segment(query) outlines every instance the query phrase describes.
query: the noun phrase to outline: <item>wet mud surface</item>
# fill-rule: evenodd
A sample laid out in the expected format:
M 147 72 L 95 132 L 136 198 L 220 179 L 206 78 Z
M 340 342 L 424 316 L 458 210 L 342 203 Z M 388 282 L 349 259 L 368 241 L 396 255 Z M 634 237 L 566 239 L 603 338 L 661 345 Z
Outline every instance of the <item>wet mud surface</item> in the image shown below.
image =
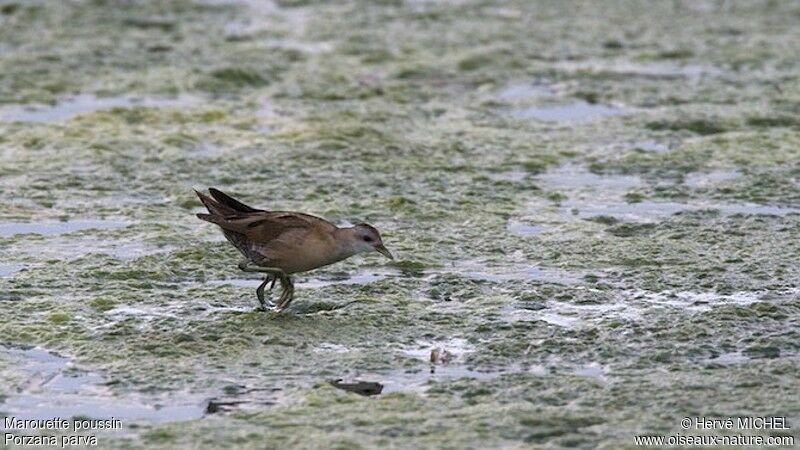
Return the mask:
M 0 365 L 0 416 L 117 416 L 125 429 L 99 436 L 107 448 L 239 447 L 244 448 L 633 448 L 634 434 L 670 434 L 685 416 L 785 416 L 796 436 L 800 406 L 796 395 L 800 324 L 800 84 L 798 6 L 790 2 L 595 2 L 265 1 L 132 2 L 89 0 L 72 2 L 0 2 Z M 396 260 L 362 256 L 298 277 L 296 299 L 284 314 L 255 312 L 257 276 L 237 271 L 238 255 L 215 228 L 194 218 L 201 209 L 192 188 L 222 188 L 256 206 L 310 212 L 340 223 L 368 222 L 380 229 Z M 330 381 L 380 383 L 381 394 L 364 396 L 332 386 Z

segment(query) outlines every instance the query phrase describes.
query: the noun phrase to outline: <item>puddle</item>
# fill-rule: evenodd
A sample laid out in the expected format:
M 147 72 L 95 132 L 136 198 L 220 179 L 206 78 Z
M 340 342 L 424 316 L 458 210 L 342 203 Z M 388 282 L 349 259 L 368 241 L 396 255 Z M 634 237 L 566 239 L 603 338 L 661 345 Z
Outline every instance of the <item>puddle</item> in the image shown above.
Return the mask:
M 552 97 L 555 93 L 549 86 L 540 84 L 524 83 L 517 83 L 513 84 L 510 84 L 497 93 L 497 98 L 504 100 L 520 100 L 545 97 Z
M 224 6 L 231 5 L 240 6 L 248 8 L 253 12 L 261 14 L 268 14 L 278 11 L 278 7 L 273 0 L 201 0 L 201 3 L 216 6 Z
M 620 300 L 609 303 L 577 304 L 550 300 L 543 303 L 539 302 L 516 302 L 501 309 L 501 319 L 511 322 L 522 321 L 543 321 L 556 326 L 566 328 L 575 328 L 591 326 L 605 319 L 612 318 L 631 320 L 640 318 L 642 314 L 633 306 Z
M 599 216 L 608 216 L 627 221 L 640 222 L 654 222 L 682 211 L 716 210 L 723 214 L 768 215 L 782 216 L 793 213 L 800 213 L 800 209 L 775 206 L 744 203 L 740 204 L 722 203 L 694 203 L 662 202 L 647 200 L 635 203 L 629 203 L 622 201 L 602 201 L 594 202 L 587 199 L 569 200 L 560 203 L 566 216 L 572 215 L 582 219 Z
M 529 176 L 529 172 L 520 170 L 508 170 L 510 171 L 496 172 L 492 172 L 487 174 L 488 177 L 494 181 L 507 182 L 519 182 L 525 180 Z
M 123 320 L 131 318 L 135 318 L 141 321 L 142 326 L 147 324 L 156 319 L 166 318 L 179 319 L 180 317 L 178 313 L 162 307 L 148 305 L 132 306 L 125 305 L 116 307 L 105 312 L 106 316 L 118 320 Z
M 624 175 L 620 174 L 608 175 L 605 174 L 601 175 L 590 172 L 585 167 L 573 164 L 566 164 L 542 174 L 536 176 L 536 180 L 552 188 L 582 188 L 605 189 L 630 189 L 642 186 L 642 181 L 640 177 L 635 175 Z
M 258 103 L 254 112 L 254 115 L 259 118 L 265 119 L 266 118 L 272 118 L 277 115 L 276 111 L 273 105 L 269 101 L 263 100 Z
M 571 372 L 575 375 L 594 378 L 604 380 L 607 371 L 606 367 L 596 362 L 592 362 L 590 363 L 576 368 Z
M 453 270 L 444 270 L 438 269 L 425 271 L 426 274 L 453 274 L 470 278 L 474 280 L 501 283 L 513 281 L 537 281 L 561 284 L 575 284 L 580 282 L 580 275 L 555 268 L 540 267 L 532 264 L 515 264 L 510 262 L 501 267 L 494 267 L 476 262 L 463 262 L 454 267 Z
M 222 301 L 215 301 L 207 302 L 199 299 L 188 303 L 155 304 L 143 303 L 116 305 L 112 308 L 104 312 L 106 319 L 105 324 L 97 328 L 112 328 L 121 322 L 125 322 L 140 331 L 145 331 L 155 326 L 160 326 L 163 322 L 178 323 L 185 322 L 188 316 L 194 319 L 201 318 L 218 318 L 220 314 L 237 314 L 253 312 L 257 304 L 254 295 L 252 304 L 246 302 L 241 306 L 232 306 Z M 175 289 L 188 290 L 193 288 L 196 284 L 188 284 L 181 287 L 176 286 Z
M 537 376 L 547 376 L 550 374 L 550 370 L 545 366 L 540 364 L 535 364 L 530 366 L 529 366 L 526 372 Z
M 433 7 L 439 8 L 442 7 L 447 7 L 451 8 L 464 5 L 467 1 L 465 0 L 405 0 L 403 3 L 415 12 L 424 12 Z
M 731 352 L 729 353 L 720 354 L 719 356 L 705 360 L 705 362 L 709 363 L 726 365 L 741 364 L 746 363 L 752 361 L 751 358 L 744 355 L 739 352 Z
M 219 147 L 213 144 L 206 142 L 202 142 L 197 144 L 197 145 L 190 149 L 191 154 L 198 157 L 203 158 L 212 158 L 217 157 L 223 154 L 223 150 Z
M 533 119 L 548 122 L 557 122 L 584 121 L 607 116 L 611 116 L 625 114 L 633 112 L 630 108 L 619 108 L 601 104 L 594 104 L 583 101 L 576 101 L 569 104 L 553 106 L 536 106 L 514 109 L 511 116 L 521 119 Z
M 431 382 L 467 378 L 485 381 L 491 380 L 506 374 L 516 373 L 512 371 L 499 370 L 489 371 L 478 371 L 463 365 L 433 365 L 417 370 L 400 370 L 382 374 L 374 373 L 366 373 L 360 375 L 355 379 L 375 381 L 383 385 L 382 395 L 393 392 L 411 392 L 420 393 L 426 391 Z
M 42 244 L 40 248 L 35 249 L 35 253 L 25 248 L 21 248 L 20 252 L 30 252 L 29 254 L 43 258 L 62 259 L 72 259 L 92 254 L 105 254 L 123 260 L 132 260 L 140 257 L 172 251 L 175 247 L 164 245 L 159 246 L 128 240 L 121 241 L 114 239 L 101 241 L 89 238 L 80 238 L 67 241 L 63 240 L 53 239 Z
M 693 311 L 706 311 L 715 306 L 726 305 L 747 305 L 759 302 L 761 295 L 759 292 L 738 292 L 724 295 L 713 292 L 694 292 L 682 291 L 680 292 L 640 292 L 636 294 L 634 298 L 653 304 L 658 305 L 671 306 Z
M 123 398 L 112 395 L 101 375 L 88 372 L 75 371 L 69 359 L 40 348 L 23 348 L 0 346 L 0 355 L 5 359 L 11 360 L 14 368 L 22 372 L 27 379 L 15 392 L 8 392 L 4 402 L 0 405 L 4 414 L 21 419 L 47 419 L 58 417 L 67 419 L 77 416 L 91 418 L 114 418 L 122 420 L 142 420 L 158 423 L 196 419 L 203 416 L 205 409 L 205 401 L 201 400 L 186 403 L 185 397 L 173 403 L 172 399 L 167 399 L 170 404 L 164 404 L 163 400 L 150 403 L 142 402 L 136 395 L 130 395 Z M 0 423 L 0 429 L 4 429 L 5 425 Z
M 706 187 L 727 181 L 733 180 L 741 176 L 737 170 L 716 170 L 718 171 L 704 172 L 697 172 L 691 173 L 684 177 L 684 184 L 691 187 Z
M 10 222 L 0 223 L 0 237 L 6 237 L 21 234 L 28 234 L 51 235 L 65 234 L 88 229 L 110 229 L 127 227 L 131 224 L 128 222 L 109 220 L 75 220 L 60 222 L 53 221 L 45 222 Z
M 650 152 L 657 153 L 665 152 L 673 148 L 672 144 L 665 142 L 653 140 L 645 140 L 637 142 L 632 146 L 636 149 L 642 150 L 646 152 Z
M 510 220 L 506 228 L 508 232 L 519 235 L 526 236 L 532 235 L 540 233 L 545 230 L 544 226 L 537 225 L 533 225 L 519 221 L 515 220 Z
M 284 389 L 280 387 L 267 387 L 263 386 L 263 380 L 260 382 L 253 382 L 250 386 L 243 384 L 230 384 L 224 387 L 220 395 L 209 399 L 204 413 L 211 414 L 239 411 L 253 411 L 262 409 L 266 406 L 270 406 L 275 405 L 285 400 Z M 259 387 L 251 387 L 256 384 Z
M 268 48 L 276 48 L 302 51 L 308 53 L 324 53 L 331 52 L 334 48 L 333 43 L 328 41 L 320 41 L 316 42 L 310 41 L 302 41 L 291 39 L 270 39 L 268 40 L 259 41 L 261 45 Z
M 717 76 L 723 73 L 719 68 L 695 64 L 687 64 L 683 65 L 663 63 L 650 63 L 644 64 L 623 60 L 614 60 L 612 61 L 568 62 L 562 62 L 555 65 L 560 69 L 572 73 L 584 72 L 593 73 L 605 73 L 628 76 L 659 78 L 683 78 L 695 81 L 705 76 Z
M 346 353 L 352 351 L 348 347 L 338 344 L 323 342 L 314 348 L 312 351 L 316 353 Z
M 466 378 L 481 381 L 490 381 L 505 375 L 520 374 L 529 374 L 537 376 L 555 376 L 569 374 L 606 380 L 607 368 L 595 361 L 585 365 L 574 367 L 567 366 L 562 369 L 555 366 L 547 367 L 543 365 L 535 364 L 526 367 L 514 366 L 491 370 L 480 370 L 461 364 L 430 365 L 417 369 L 392 371 L 387 373 L 363 373 L 354 379 L 359 380 L 367 380 L 380 383 L 383 387 L 382 394 L 397 392 L 405 392 L 424 393 L 436 382 L 448 381 Z
M 581 318 L 568 316 L 557 313 L 542 313 L 539 317 L 539 319 L 550 324 L 565 328 L 574 328 L 585 323 Z
M 751 292 L 745 291 L 728 294 L 719 294 L 715 292 L 661 292 L 630 291 L 621 293 L 609 302 L 601 303 L 574 303 L 550 300 L 543 302 L 515 302 L 500 308 L 500 319 L 509 322 L 532 322 L 541 321 L 566 329 L 591 328 L 606 320 L 615 320 L 640 322 L 657 313 L 653 308 L 666 307 L 673 307 L 692 313 L 704 312 L 720 306 L 735 305 L 745 306 L 762 301 L 763 292 Z M 796 295 L 797 289 L 790 289 L 779 294 L 788 297 Z
M 671 202 L 664 202 L 644 201 L 636 203 L 628 203 L 623 201 L 613 202 L 608 201 L 593 203 L 587 200 L 568 200 L 560 204 L 568 212 L 581 218 L 586 218 L 598 216 L 610 216 L 618 219 L 632 221 L 653 221 L 676 213 L 687 209 L 688 205 L 683 203 Z
M 18 271 L 21 270 L 24 266 L 20 264 L 0 264 L 0 278 L 9 276 Z
M 79 95 L 53 105 L 6 105 L 0 107 L 0 120 L 5 121 L 34 122 L 50 122 L 62 120 L 84 113 L 119 108 L 145 107 L 150 108 L 172 108 L 189 106 L 199 104 L 202 100 L 196 97 L 188 96 L 180 96 L 173 98 L 101 97 L 90 95 Z

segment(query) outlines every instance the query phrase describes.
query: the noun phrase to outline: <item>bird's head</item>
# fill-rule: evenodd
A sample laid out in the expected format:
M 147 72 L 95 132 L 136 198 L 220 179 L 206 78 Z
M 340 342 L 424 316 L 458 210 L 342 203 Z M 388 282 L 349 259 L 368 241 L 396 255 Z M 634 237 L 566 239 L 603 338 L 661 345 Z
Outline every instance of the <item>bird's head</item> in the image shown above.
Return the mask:
M 377 229 L 370 225 L 365 223 L 360 223 L 347 229 L 352 250 L 356 253 L 373 252 L 378 252 L 390 259 L 395 259 L 383 244 L 380 234 Z

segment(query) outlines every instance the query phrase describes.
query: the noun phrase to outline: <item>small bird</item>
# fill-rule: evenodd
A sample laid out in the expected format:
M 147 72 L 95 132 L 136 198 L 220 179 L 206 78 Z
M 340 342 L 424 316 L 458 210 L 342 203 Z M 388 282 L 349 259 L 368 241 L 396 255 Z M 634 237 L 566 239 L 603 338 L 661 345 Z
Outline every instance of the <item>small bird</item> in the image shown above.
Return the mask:
M 294 295 L 294 286 L 289 275 L 308 271 L 340 261 L 359 253 L 378 252 L 390 259 L 395 259 L 384 245 L 377 229 L 363 222 L 351 227 L 339 227 L 324 219 L 311 215 L 298 212 L 261 210 L 249 206 L 214 188 L 209 188 L 210 196 L 194 190 L 210 214 L 198 213 L 196 217 L 220 226 L 227 240 L 239 250 L 245 258 L 238 266 L 242 271 L 267 273 L 265 279 L 256 290 L 261 310 L 267 310 L 263 290 L 271 280 L 273 289 L 276 280 L 281 281 L 282 293 L 274 310 L 281 311 L 290 305 Z

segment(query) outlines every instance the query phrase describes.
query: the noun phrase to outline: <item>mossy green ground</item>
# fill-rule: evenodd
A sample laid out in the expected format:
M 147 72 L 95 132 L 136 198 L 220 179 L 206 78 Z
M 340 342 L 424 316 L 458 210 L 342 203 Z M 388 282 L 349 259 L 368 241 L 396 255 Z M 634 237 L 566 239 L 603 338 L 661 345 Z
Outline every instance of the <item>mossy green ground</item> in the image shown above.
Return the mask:
M 127 419 L 125 431 L 100 436 L 105 448 L 241 447 L 246 448 L 632 448 L 634 434 L 690 434 L 678 426 L 682 417 L 785 416 L 795 437 L 800 423 L 800 399 L 796 394 L 800 344 L 800 213 L 800 50 L 800 6 L 791 2 L 641 2 L 417 1 L 139 2 L 135 1 L 0 2 L 0 223 L 111 220 L 115 227 L 46 235 L 6 233 L 0 237 L 1 268 L 14 265 L 0 280 L 0 341 L 11 346 L 40 346 L 71 358 L 73 369 L 102 374 L 111 404 L 135 397 L 204 404 L 211 396 L 242 402 L 229 410 L 190 420 L 161 423 Z M 201 208 L 191 188 L 220 187 L 259 207 L 308 211 L 338 221 L 367 221 L 379 228 L 397 261 L 364 255 L 306 276 L 343 282 L 299 288 L 296 301 L 285 314 L 252 312 L 255 288 L 222 280 L 252 278 L 235 270 L 238 256 L 213 227 L 193 217 Z M 466 347 L 443 371 L 464 368 L 466 376 L 433 377 L 422 352 L 460 342 Z M 370 399 L 335 389 L 325 381 L 338 378 L 384 381 L 398 389 Z M 610 113 L 577 120 L 545 121 L 530 117 L 565 106 L 605 105 Z M 0 399 L 15 395 L 27 382 L 0 351 Z M 59 116 L 52 120 L 21 120 L 27 103 Z M 556 184 L 543 177 L 565 164 L 579 170 Z M 348 276 L 381 273 L 370 283 L 346 284 Z M 535 226 L 535 232 L 515 231 L 511 223 Z

